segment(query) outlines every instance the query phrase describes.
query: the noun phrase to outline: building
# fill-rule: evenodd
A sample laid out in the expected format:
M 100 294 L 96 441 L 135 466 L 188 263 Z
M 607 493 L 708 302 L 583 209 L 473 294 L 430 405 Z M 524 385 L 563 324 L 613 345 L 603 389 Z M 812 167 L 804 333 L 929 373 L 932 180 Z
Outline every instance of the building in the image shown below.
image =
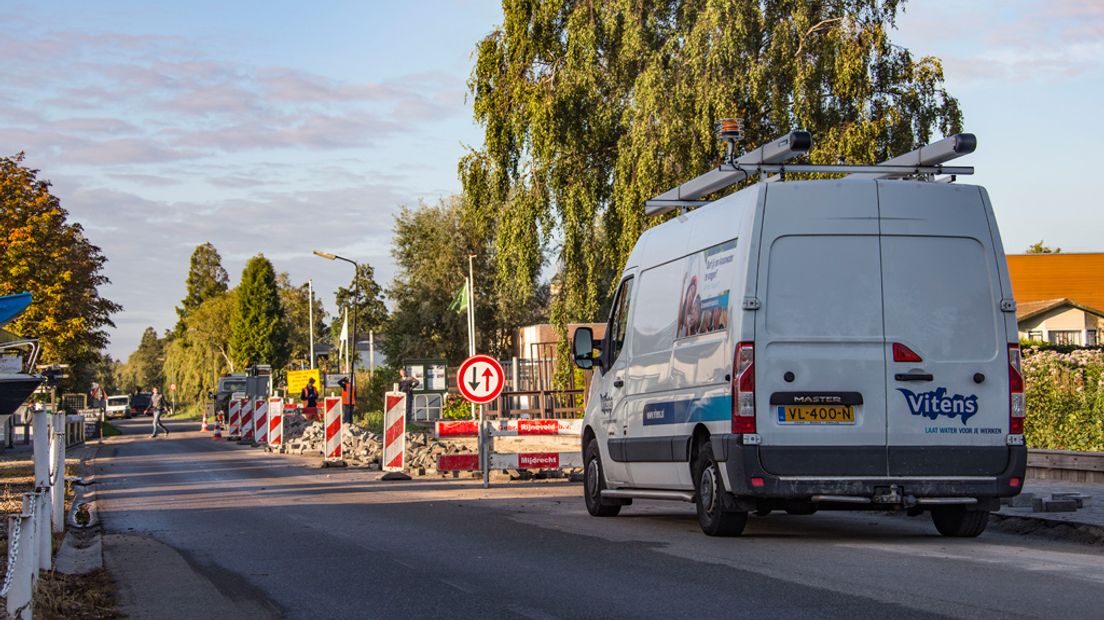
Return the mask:
M 1104 312 L 1078 303 L 1068 298 L 1052 300 L 1017 302 L 1017 319 L 1020 338 L 1038 341 L 1043 341 L 1058 345 L 1099 346 L 1101 330 L 1104 326 Z
M 1104 292 L 1101 279 L 1104 274 L 1104 253 L 1061 253 L 1057 254 L 1031 254 L 1006 256 L 1014 297 L 1017 303 L 1017 320 L 1021 338 L 1045 341 L 1055 344 L 1087 346 L 1099 345 L 1104 322 Z

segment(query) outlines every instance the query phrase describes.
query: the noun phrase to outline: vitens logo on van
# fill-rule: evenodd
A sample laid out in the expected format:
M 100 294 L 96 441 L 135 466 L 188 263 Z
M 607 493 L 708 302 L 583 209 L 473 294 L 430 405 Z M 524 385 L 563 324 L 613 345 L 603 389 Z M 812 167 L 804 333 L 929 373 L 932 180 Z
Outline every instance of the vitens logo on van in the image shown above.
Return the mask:
M 897 388 L 904 396 L 912 415 L 925 417 L 935 421 L 940 415 L 953 419 L 958 416 L 964 426 L 978 411 L 978 397 L 974 395 L 965 396 L 960 394 L 948 395 L 946 388 L 940 387 L 932 391 L 920 393 L 915 393 L 907 389 Z

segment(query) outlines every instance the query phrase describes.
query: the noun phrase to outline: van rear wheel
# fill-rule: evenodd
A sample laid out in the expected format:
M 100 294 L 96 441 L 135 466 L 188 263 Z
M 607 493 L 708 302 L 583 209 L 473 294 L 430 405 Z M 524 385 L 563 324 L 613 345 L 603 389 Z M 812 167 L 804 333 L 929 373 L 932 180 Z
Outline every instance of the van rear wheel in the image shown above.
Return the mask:
M 745 528 L 748 517 L 748 512 L 726 510 L 724 506 L 724 497 L 726 493 L 719 469 L 713 455 L 710 442 L 706 440 L 700 447 L 695 468 L 696 508 L 700 526 L 704 533 L 711 536 L 739 536 Z
M 606 487 L 598 442 L 593 438 L 588 442 L 584 455 L 584 495 L 587 509 L 590 515 L 600 517 L 610 517 L 618 515 L 622 504 L 618 502 L 614 503 L 602 500 L 601 493 Z
M 948 537 L 976 537 L 984 531 L 988 522 L 989 512 L 984 510 L 968 510 L 960 506 L 937 508 L 931 511 L 932 520 L 939 533 Z

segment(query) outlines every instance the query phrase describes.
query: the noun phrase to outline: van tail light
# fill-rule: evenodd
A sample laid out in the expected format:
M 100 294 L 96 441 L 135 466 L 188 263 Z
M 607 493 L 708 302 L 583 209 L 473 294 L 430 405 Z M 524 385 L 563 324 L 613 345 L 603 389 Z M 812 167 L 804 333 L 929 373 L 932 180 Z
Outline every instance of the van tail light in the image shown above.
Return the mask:
M 754 342 L 739 342 L 736 347 L 733 364 L 732 393 L 732 433 L 751 434 L 756 433 L 755 402 L 754 351 Z
M 923 362 L 922 358 L 916 353 L 904 344 L 894 342 L 892 345 L 893 362 Z
M 1021 361 L 1021 352 L 1018 344 L 1012 343 L 1008 345 L 1009 367 L 1009 414 L 1010 418 L 1009 425 L 1009 433 L 1013 435 L 1020 435 L 1024 433 L 1025 406 L 1024 383 Z

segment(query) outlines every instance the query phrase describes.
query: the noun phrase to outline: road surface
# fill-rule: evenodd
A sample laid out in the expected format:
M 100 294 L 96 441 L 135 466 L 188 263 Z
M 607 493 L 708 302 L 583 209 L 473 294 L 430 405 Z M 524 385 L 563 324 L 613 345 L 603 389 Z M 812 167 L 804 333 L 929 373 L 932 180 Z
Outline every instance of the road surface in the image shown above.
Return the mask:
M 378 472 L 317 468 L 318 459 L 270 455 L 193 432 L 197 425 L 170 422 L 172 436 L 149 439 L 146 419 L 116 423 L 125 434 L 105 442 L 96 461 L 99 512 L 108 534 L 126 534 L 169 545 L 223 594 L 250 604 L 258 617 L 490 618 L 729 617 L 840 618 L 1004 617 L 1097 618 L 1104 604 L 1104 547 L 999 531 L 994 527 L 974 541 L 938 537 L 929 519 L 870 513 L 822 513 L 812 516 L 752 517 L 743 537 L 722 540 L 701 535 L 690 504 L 638 501 L 614 519 L 588 517 L 576 483 L 502 483 L 484 491 L 477 480 L 380 481 Z

